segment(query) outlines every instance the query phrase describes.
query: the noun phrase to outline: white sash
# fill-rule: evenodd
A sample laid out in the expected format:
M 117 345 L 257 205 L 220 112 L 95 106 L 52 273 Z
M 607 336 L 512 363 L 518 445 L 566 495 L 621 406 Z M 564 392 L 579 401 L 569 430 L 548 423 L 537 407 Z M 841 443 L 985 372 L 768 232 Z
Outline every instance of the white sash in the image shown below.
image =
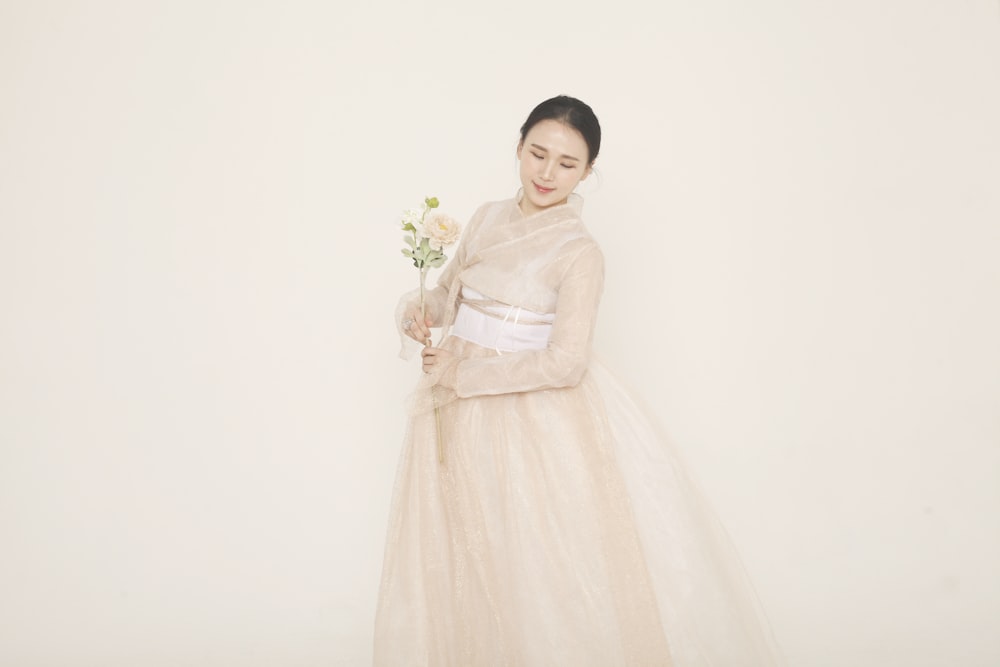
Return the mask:
M 461 289 L 461 297 L 470 301 L 483 302 L 474 307 L 468 303 L 460 302 L 450 334 L 487 348 L 493 349 L 499 353 L 526 350 L 540 350 L 546 348 L 555 315 L 550 313 L 544 314 L 526 310 L 516 306 L 502 305 L 463 285 Z

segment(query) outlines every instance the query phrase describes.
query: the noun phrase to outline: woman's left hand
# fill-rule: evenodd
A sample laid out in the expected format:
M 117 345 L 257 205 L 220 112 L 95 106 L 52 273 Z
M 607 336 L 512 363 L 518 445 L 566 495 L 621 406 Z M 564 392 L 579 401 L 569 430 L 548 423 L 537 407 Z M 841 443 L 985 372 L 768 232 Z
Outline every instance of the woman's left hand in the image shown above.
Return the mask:
M 423 371 L 426 373 L 431 373 L 443 367 L 446 367 L 454 357 L 452 353 L 442 348 L 432 347 L 428 346 L 423 348 L 421 352 L 423 359 Z

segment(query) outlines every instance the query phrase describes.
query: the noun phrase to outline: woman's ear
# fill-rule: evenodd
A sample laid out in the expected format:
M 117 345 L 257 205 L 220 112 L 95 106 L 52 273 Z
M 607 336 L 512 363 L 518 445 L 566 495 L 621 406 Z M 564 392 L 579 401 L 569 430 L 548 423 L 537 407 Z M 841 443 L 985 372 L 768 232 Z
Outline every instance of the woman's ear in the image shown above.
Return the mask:
M 580 182 L 584 180 L 590 175 L 593 170 L 593 162 L 589 163 L 591 164 L 588 164 L 584 171 L 583 175 L 580 179 Z
M 523 139 L 520 139 L 517 144 L 515 153 L 518 160 L 520 160 L 523 147 Z

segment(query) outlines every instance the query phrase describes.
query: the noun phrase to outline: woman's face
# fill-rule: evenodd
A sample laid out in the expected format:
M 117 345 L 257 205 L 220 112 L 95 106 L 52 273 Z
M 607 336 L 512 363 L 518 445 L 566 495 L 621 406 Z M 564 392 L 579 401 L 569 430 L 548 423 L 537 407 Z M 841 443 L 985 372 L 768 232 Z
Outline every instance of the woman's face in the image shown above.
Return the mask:
M 573 128 L 559 121 L 548 119 L 536 123 L 528 132 L 523 141 L 518 144 L 517 155 L 520 162 L 520 178 L 523 189 L 523 195 L 520 205 L 522 212 L 527 215 L 565 203 L 577 184 L 589 175 L 592 166 L 588 164 L 588 148 L 581 134 Z

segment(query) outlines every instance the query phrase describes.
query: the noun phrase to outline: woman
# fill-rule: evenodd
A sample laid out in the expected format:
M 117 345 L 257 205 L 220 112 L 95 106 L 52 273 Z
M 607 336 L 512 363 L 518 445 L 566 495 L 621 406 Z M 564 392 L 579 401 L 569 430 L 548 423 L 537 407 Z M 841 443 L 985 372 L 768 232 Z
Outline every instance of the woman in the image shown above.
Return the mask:
M 375 630 L 375 665 L 390 666 L 594 665 L 754 666 L 778 664 L 766 630 L 728 543 L 667 448 L 621 388 L 591 357 L 591 342 L 603 281 L 603 254 L 580 220 L 581 201 L 572 190 L 590 174 L 600 149 L 600 125 L 589 105 L 564 95 L 538 104 L 522 126 L 517 146 L 522 190 L 514 199 L 484 205 L 473 215 L 453 258 L 426 299 L 425 320 L 413 295 L 404 296 L 396 315 L 403 334 L 422 344 L 430 340 L 430 326 L 449 328 L 441 345 L 422 348 L 424 375 L 416 395 L 394 492 Z

